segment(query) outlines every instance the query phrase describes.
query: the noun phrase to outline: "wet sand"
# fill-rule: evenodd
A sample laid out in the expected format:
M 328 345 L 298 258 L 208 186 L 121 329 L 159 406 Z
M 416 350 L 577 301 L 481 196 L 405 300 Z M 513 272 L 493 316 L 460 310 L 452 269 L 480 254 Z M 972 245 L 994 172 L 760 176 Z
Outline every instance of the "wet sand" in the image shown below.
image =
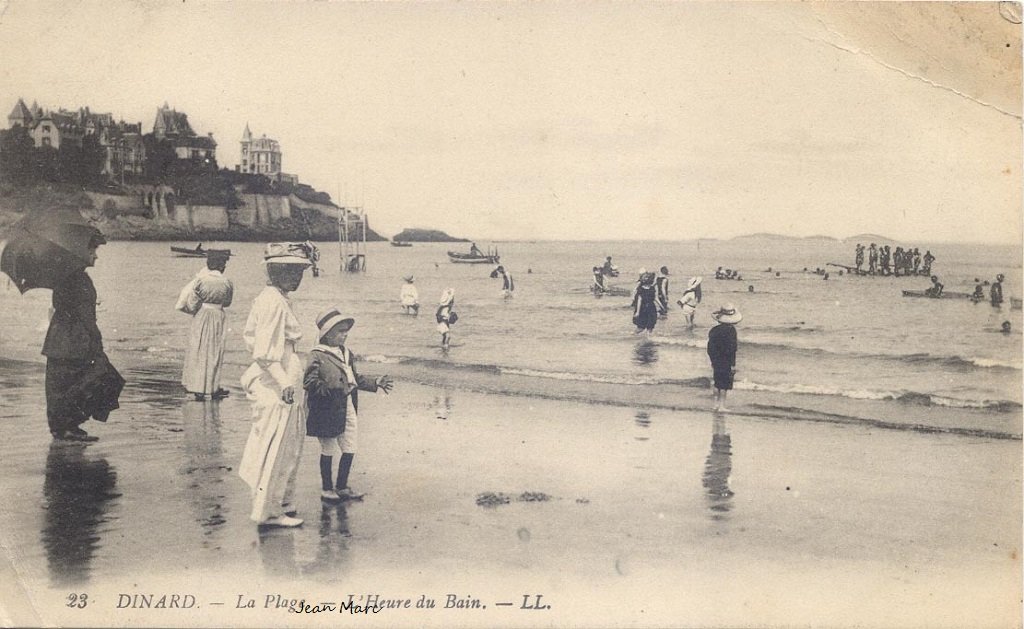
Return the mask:
M 102 440 L 92 444 L 52 444 L 46 431 L 40 362 L 5 362 L 0 367 L 3 396 L 0 466 L 5 502 L 0 519 L 5 554 L 4 582 L 15 572 L 24 590 L 4 588 L 2 622 L 18 625 L 103 626 L 303 626 L 354 623 L 366 626 L 711 626 L 734 625 L 897 626 L 1014 626 L 1020 623 L 1021 447 L 1019 439 L 892 430 L 876 426 L 787 420 L 782 413 L 759 417 L 755 409 L 717 418 L 707 411 L 656 408 L 641 397 L 633 404 L 602 405 L 430 387 L 399 381 L 393 394 L 362 397 L 360 447 L 350 484 L 367 494 L 363 502 L 321 507 L 316 442 L 307 439 L 300 472 L 298 502 L 303 528 L 260 531 L 248 519 L 247 488 L 235 472 L 249 427 L 249 407 L 238 390 L 220 403 L 186 401 L 173 362 L 123 368 L 129 385 L 108 425 L 86 424 Z M 281 601 L 343 602 L 348 595 L 410 601 L 411 609 L 389 608 L 371 615 L 296 614 L 275 606 Z M 197 606 L 187 609 L 119 609 L 120 594 L 192 595 Z M 450 594 L 458 604 L 478 600 L 485 608 L 444 608 Z M 89 595 L 85 608 L 67 607 L 72 593 Z M 421 594 L 435 601 L 434 609 L 416 609 Z M 365 364 L 363 371 L 381 373 L 382 365 Z M 252 598 L 256 609 L 236 608 Z

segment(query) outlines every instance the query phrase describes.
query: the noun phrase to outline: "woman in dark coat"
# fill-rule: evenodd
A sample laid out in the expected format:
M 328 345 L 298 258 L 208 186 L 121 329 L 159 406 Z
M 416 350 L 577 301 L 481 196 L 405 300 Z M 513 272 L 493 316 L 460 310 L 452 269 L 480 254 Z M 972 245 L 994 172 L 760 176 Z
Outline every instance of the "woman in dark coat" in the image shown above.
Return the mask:
M 95 264 L 97 247 L 107 242 L 98 230 L 89 243 L 89 260 L 85 267 L 77 269 L 61 279 L 53 290 L 52 303 L 53 313 L 42 350 L 47 359 L 45 388 L 49 429 L 55 439 L 78 441 L 96 441 L 99 437 L 91 436 L 79 426 L 90 418 L 105 422 L 110 411 L 118 408 L 117 398 L 124 382 L 110 364 L 103 350 L 102 337 L 97 325 L 96 308 L 97 292 L 85 268 Z
M 658 318 L 656 289 L 655 284 L 655 273 L 643 272 L 641 276 L 637 287 L 634 293 L 632 305 L 634 314 L 632 320 L 637 329 L 637 333 L 642 332 L 648 334 L 654 329 Z

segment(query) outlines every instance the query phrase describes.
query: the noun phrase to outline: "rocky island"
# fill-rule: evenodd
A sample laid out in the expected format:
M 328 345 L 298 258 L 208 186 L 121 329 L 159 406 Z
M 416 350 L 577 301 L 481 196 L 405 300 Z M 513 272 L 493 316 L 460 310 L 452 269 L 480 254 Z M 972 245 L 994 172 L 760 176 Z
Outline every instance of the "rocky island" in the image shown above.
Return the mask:
M 470 242 L 465 238 L 453 237 L 442 231 L 422 228 L 406 228 L 399 233 L 393 236 L 392 240 L 398 242 Z

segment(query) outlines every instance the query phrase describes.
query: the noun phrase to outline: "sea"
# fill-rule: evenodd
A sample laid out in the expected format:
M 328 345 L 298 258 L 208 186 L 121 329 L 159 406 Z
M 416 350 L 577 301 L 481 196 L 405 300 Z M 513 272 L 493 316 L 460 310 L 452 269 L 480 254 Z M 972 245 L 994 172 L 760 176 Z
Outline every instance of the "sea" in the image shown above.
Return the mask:
M 730 303 L 741 312 L 736 388 L 729 399 L 738 409 L 796 418 L 808 413 L 918 429 L 921 425 L 1019 438 L 1022 402 L 1022 314 L 1009 300 L 1022 294 L 1021 247 L 946 243 L 894 243 L 934 254 L 933 270 L 948 291 L 973 292 L 975 280 L 990 281 L 1003 272 L 1006 302 L 1000 307 L 958 299 L 907 298 L 901 290 L 924 290 L 930 283 L 928 277 L 860 277 L 827 263 L 853 265 L 855 242 L 822 238 L 794 239 L 765 236 L 725 240 L 561 242 L 543 241 L 479 242 L 481 249 L 496 248 L 516 284 L 514 298 L 503 299 L 500 280 L 489 277 L 494 266 L 449 263 L 446 250 L 469 250 L 463 243 L 421 243 L 399 248 L 385 242 L 365 244 L 366 270 L 360 274 L 341 272 L 338 243 L 321 243 L 321 276 L 307 275 L 291 300 L 307 331 L 299 350 L 306 351 L 315 343 L 315 315 L 333 305 L 357 321 L 347 344 L 363 360 L 363 372 L 392 373 L 400 387 L 403 379 L 438 387 L 499 391 L 505 395 L 672 408 L 709 408 L 711 372 L 705 346 L 714 309 Z M 98 317 L 108 354 L 127 373 L 129 387 L 165 382 L 162 395 L 181 397 L 177 382 L 190 319 L 173 308 L 180 288 L 204 265 L 204 260 L 173 256 L 168 244 L 193 246 L 197 243 L 112 242 L 99 249 L 100 259 L 90 272 L 99 293 Z M 230 312 L 224 383 L 238 389 L 237 376 L 250 363 L 241 336 L 250 303 L 265 284 L 261 243 L 207 243 L 203 246 L 233 250 L 226 273 L 237 289 Z M 34 289 L 24 295 L 0 281 L 0 303 L 5 323 L 0 329 L 0 358 L 40 362 L 51 291 Z M 640 269 L 655 270 L 668 267 L 671 310 L 649 337 L 637 335 L 631 321 L 630 294 Z M 452 348 L 442 351 L 434 317 L 439 296 L 446 287 L 454 288 L 458 321 L 452 328 Z M 691 331 L 675 303 L 691 276 L 703 276 L 703 298 Z M 607 281 L 619 294 L 596 296 L 589 291 L 593 268 L 610 255 L 622 274 Z M 405 315 L 398 302 L 403 275 L 414 275 L 422 307 L 418 316 Z M 741 280 L 715 280 L 718 266 L 738 270 Z M 1004 320 L 1012 324 L 1009 335 L 999 330 Z

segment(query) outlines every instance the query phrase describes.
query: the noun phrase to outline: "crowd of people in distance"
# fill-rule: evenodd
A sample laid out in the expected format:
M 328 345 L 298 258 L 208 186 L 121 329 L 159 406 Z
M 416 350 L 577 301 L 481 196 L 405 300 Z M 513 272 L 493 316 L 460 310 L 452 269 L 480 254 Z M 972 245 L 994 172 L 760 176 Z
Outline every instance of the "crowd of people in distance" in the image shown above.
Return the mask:
M 742 276 L 740 275 L 738 270 L 728 269 L 724 269 L 720 265 L 715 272 L 714 279 L 719 280 L 742 280 Z
M 898 245 L 893 251 L 888 244 L 880 247 L 873 242 L 866 248 L 859 242 L 855 248 L 855 269 L 858 274 L 876 275 L 913 276 L 921 275 L 930 276 L 932 265 L 935 259 L 928 249 L 922 257 L 918 248 L 905 248 Z M 865 252 L 867 256 L 867 270 L 863 268 L 865 261 Z

